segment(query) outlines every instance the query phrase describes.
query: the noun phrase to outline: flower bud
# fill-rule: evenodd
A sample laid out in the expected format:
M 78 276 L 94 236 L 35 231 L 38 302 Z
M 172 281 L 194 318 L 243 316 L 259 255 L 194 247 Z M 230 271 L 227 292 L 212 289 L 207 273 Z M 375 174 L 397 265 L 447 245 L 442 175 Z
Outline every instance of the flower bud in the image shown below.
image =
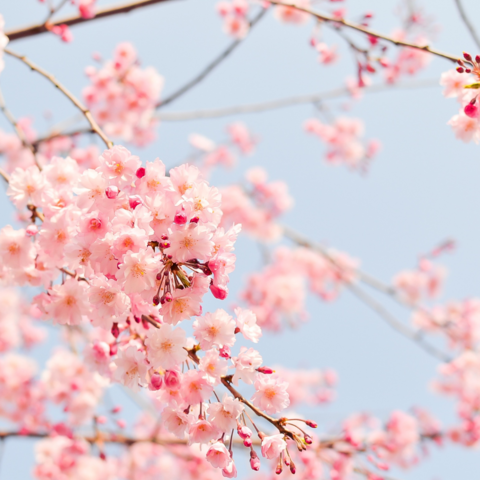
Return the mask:
M 310 420 L 306 420 L 306 425 L 312 428 L 316 428 L 318 427 L 317 423 Z
M 182 225 L 186 224 L 187 220 L 187 216 L 184 211 L 181 211 L 177 212 L 174 218 L 174 223 L 178 225 Z
M 260 373 L 267 374 L 273 374 L 274 372 L 274 370 L 272 368 L 264 366 L 260 367 L 256 370 Z
M 292 474 L 295 474 L 296 472 L 296 467 L 293 461 L 292 461 L 290 465 L 290 470 Z
M 177 371 L 173 370 L 167 370 L 165 373 L 164 378 L 165 386 L 170 389 L 173 390 L 178 390 L 180 387 L 180 377 Z
M 118 351 L 118 347 L 116 343 L 114 343 L 110 345 L 110 349 L 109 353 L 111 357 L 112 356 L 116 355 Z
M 219 356 L 223 358 L 229 359 L 231 356 L 231 352 L 229 347 L 225 345 L 219 350 Z
M 241 439 L 248 439 L 252 437 L 252 433 L 251 429 L 244 425 L 243 426 L 239 424 L 238 425 L 237 432 Z
M 464 68 L 460 67 L 457 67 L 456 70 L 458 73 L 462 73 L 464 72 Z
M 249 438 L 245 438 L 243 442 L 244 446 L 248 448 L 252 446 L 252 440 Z
M 465 106 L 464 111 L 467 116 L 471 118 L 476 118 L 478 115 L 478 109 L 476 105 L 470 103 Z
M 106 188 L 105 193 L 108 199 L 115 199 L 118 195 L 119 191 L 118 187 L 114 186 L 110 186 Z
M 157 295 L 155 295 L 152 300 L 152 301 L 155 306 L 159 305 L 160 301 L 160 297 Z
M 251 468 L 255 471 L 259 471 L 260 467 L 260 461 L 256 453 L 252 448 L 250 455 L 250 462 Z
M 169 237 L 167 235 L 163 234 L 161 237 L 161 239 L 165 241 L 166 239 L 167 241 Z
M 26 228 L 26 235 L 29 237 L 35 236 L 38 232 L 38 228 L 36 225 L 32 224 Z
M 120 329 L 119 331 L 118 323 L 113 323 L 111 330 L 112 335 L 116 338 L 118 338 L 120 334 Z
M 463 57 L 464 55 L 465 60 L 470 61 L 472 61 L 472 58 L 470 54 L 466 52 L 463 52 Z
M 210 286 L 210 289 L 214 297 L 218 299 L 223 300 L 228 297 L 228 288 L 224 287 L 217 286 L 212 283 Z
M 476 55 L 475 59 L 476 63 L 480 63 L 480 55 Z
M 139 179 L 145 176 L 146 172 L 146 171 L 144 167 L 141 167 L 137 169 L 136 174 L 137 178 L 139 178 Z
M 305 442 L 307 445 L 311 445 L 313 441 L 311 437 L 309 435 L 305 435 L 304 438 Z
M 134 195 L 129 197 L 129 204 L 132 209 L 135 209 L 138 205 L 142 204 L 142 202 L 139 196 Z
M 197 216 L 193 217 L 190 221 L 190 223 L 195 223 L 195 224 L 199 222 L 199 218 L 200 217 Z
M 163 382 L 162 377 L 158 372 L 154 372 L 151 376 L 150 382 L 148 387 L 150 391 L 155 391 L 159 390 L 162 386 Z

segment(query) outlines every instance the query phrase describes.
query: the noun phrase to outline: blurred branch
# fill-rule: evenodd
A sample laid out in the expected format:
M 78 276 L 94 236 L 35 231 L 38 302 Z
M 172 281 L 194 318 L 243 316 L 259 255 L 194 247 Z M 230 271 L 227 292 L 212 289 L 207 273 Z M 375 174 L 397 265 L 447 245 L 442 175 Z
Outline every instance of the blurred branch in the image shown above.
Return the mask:
M 36 149 L 29 141 L 13 115 L 9 110 L 6 105 L 3 95 L 2 91 L 0 89 L 0 109 L 6 118 L 13 127 L 15 131 L 23 146 L 31 151 L 35 162 L 38 168 L 42 170 L 41 166 L 36 156 Z
M 414 330 L 410 328 L 396 318 L 384 307 L 357 285 L 354 283 L 345 282 L 345 287 L 353 294 L 373 310 L 394 329 L 405 337 L 413 341 L 429 354 L 445 362 L 451 361 L 450 357 L 440 350 L 424 341 L 420 330 Z M 284 236 L 293 241 L 299 245 L 317 252 L 326 259 L 342 273 L 342 268 L 325 247 L 318 243 L 308 239 L 292 229 L 286 226 L 282 226 Z M 393 287 L 382 282 L 359 270 L 356 270 L 356 274 L 359 280 L 372 287 L 390 296 L 401 304 L 406 306 L 412 309 L 412 305 L 407 304 Z
M 179 121 L 214 118 L 242 114 L 255 113 L 278 109 L 301 104 L 317 103 L 318 102 L 347 96 L 351 93 L 345 86 L 322 93 L 305 95 L 294 96 L 281 99 L 264 102 L 227 107 L 215 109 L 178 112 L 159 112 L 156 117 L 163 121 Z M 427 79 L 411 82 L 402 82 L 394 85 L 386 84 L 375 85 L 362 88 L 362 92 L 369 93 L 381 92 L 397 88 L 406 89 L 433 87 L 438 85 L 438 79 Z
M 10 41 L 15 41 L 15 40 L 40 34 L 48 32 L 53 26 L 64 25 L 71 26 L 88 22 L 115 15 L 129 12 L 140 8 L 159 3 L 162 3 L 173 0 L 140 0 L 121 5 L 99 9 L 96 13 L 95 17 L 91 18 L 85 18 L 80 15 L 76 15 L 63 18 L 51 23 L 33 25 L 5 32 Z
M 90 124 L 92 130 L 101 138 L 108 148 L 112 148 L 113 144 L 104 133 L 99 126 L 88 109 L 65 87 L 61 83 L 57 81 L 55 77 L 36 65 L 24 56 L 7 49 L 3 49 L 5 53 L 18 59 L 28 66 L 31 70 L 35 71 L 46 78 L 48 80 L 68 98 L 74 105 L 74 106 L 80 110 Z
M 188 82 L 156 105 L 157 108 L 162 108 L 166 105 L 172 102 L 198 84 L 233 52 L 243 41 L 243 39 L 239 39 L 232 42 L 223 52 L 204 68 L 201 72 Z M 251 20 L 249 25 L 251 29 L 258 23 L 265 14 L 267 10 L 263 8 L 258 15 Z
M 459 57 L 433 49 L 428 45 L 421 45 L 396 39 L 374 31 L 349 21 L 324 14 L 319 13 L 307 8 L 302 7 L 298 5 L 278 0 L 268 0 L 268 3 L 275 5 L 287 7 L 309 14 L 321 21 L 327 22 L 332 24 L 335 26 L 343 26 L 362 33 L 372 37 L 378 38 L 398 46 L 407 47 L 423 51 L 439 57 L 447 59 L 456 63 Z
M 456 5 L 463 22 L 469 31 L 474 41 L 478 48 L 480 48 L 480 39 L 474 27 L 465 11 L 461 0 L 455 0 Z

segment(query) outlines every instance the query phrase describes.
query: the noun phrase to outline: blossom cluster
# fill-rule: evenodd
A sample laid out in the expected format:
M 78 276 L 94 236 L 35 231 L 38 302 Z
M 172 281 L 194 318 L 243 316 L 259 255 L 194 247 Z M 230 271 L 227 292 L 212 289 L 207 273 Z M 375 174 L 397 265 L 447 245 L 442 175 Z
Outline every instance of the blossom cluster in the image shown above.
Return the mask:
M 361 141 L 364 131 L 363 121 L 346 117 L 342 117 L 335 120 L 333 124 L 325 124 L 315 118 L 307 120 L 304 124 L 305 131 L 316 136 L 327 145 L 327 151 L 325 157 L 327 162 L 334 165 L 343 164 L 353 169 L 365 170 L 380 148 L 380 144 L 378 140 L 370 140 L 366 145 Z
M 91 84 L 83 89 L 83 94 L 85 101 L 99 123 L 108 135 L 139 145 L 144 145 L 154 140 L 155 136 L 155 129 L 158 123 L 155 117 L 155 108 L 159 100 L 163 84 L 163 79 L 152 66 L 142 69 L 139 65 L 136 51 L 130 43 L 125 42 L 118 45 L 114 52 L 113 59 L 106 61 L 100 69 L 91 66 L 86 69 L 86 73 L 90 80 Z
M 307 319 L 307 313 L 305 307 L 306 291 L 307 285 L 314 294 L 326 301 L 335 300 L 344 286 L 355 281 L 359 262 L 344 253 L 331 250 L 328 254 L 329 258 L 303 247 L 292 249 L 283 246 L 276 249 L 271 263 L 260 272 L 252 274 L 247 278 L 247 287 L 241 292 L 241 297 L 251 310 L 256 314 L 258 323 L 264 328 L 275 330 L 281 329 L 283 318 L 289 324 L 293 326 L 299 322 Z

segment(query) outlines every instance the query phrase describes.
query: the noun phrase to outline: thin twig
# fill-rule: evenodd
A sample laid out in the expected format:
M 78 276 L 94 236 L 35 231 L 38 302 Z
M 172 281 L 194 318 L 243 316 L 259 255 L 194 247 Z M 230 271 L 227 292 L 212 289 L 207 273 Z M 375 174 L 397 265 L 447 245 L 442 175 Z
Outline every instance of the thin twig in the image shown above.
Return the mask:
M 283 108 L 296 105 L 315 103 L 321 101 L 334 99 L 350 95 L 350 89 L 343 87 L 321 93 L 295 96 L 281 99 L 264 102 L 227 107 L 215 109 L 202 110 L 178 112 L 160 112 L 156 114 L 156 117 L 163 121 L 180 121 L 215 118 L 243 114 L 256 113 Z M 413 82 L 402 82 L 394 85 L 388 84 L 381 84 L 363 87 L 361 91 L 367 93 L 376 93 L 398 88 L 404 89 L 423 88 L 438 86 L 438 79 L 426 79 Z
M 101 138 L 108 148 L 112 148 L 113 144 L 101 129 L 93 117 L 91 113 L 70 91 L 59 82 L 56 79 L 52 74 L 50 74 L 43 69 L 39 67 L 24 56 L 12 51 L 9 49 L 4 49 L 5 53 L 20 60 L 30 68 L 46 78 L 68 98 L 83 114 L 96 134 Z
M 172 102 L 198 84 L 233 52 L 243 41 L 243 39 L 239 39 L 234 41 L 218 56 L 210 63 L 198 74 L 184 85 L 156 105 L 156 108 L 162 108 Z M 250 29 L 252 29 L 261 19 L 266 13 L 266 9 L 262 9 L 258 15 L 250 21 Z
M 7 107 L 4 99 L 2 91 L 0 89 L 0 109 L 6 118 L 13 127 L 15 131 L 23 146 L 31 151 L 38 169 L 43 170 L 36 156 L 36 152 L 35 148 L 29 141 L 23 130 L 19 126 L 17 121 L 13 115 Z
M 358 31 L 367 35 L 384 40 L 397 46 L 407 47 L 427 52 L 433 55 L 447 59 L 453 62 L 457 62 L 460 57 L 436 50 L 427 45 L 420 45 L 413 43 L 396 39 L 374 31 L 352 22 L 316 12 L 308 8 L 305 8 L 298 5 L 277 0 L 268 0 L 268 3 L 275 5 L 284 6 L 309 14 L 321 21 L 323 21 L 337 25 L 342 25 L 353 30 Z
M 88 22 L 123 13 L 127 13 L 140 8 L 159 3 L 162 3 L 173 0 L 142 0 L 104 8 L 97 11 L 95 17 L 91 18 L 85 18 L 80 15 L 65 17 L 47 25 L 43 24 L 32 25 L 5 32 L 5 34 L 9 39 L 11 41 L 48 32 L 53 26 L 64 25 L 71 26 Z
M 440 350 L 424 341 L 421 335 L 421 332 L 412 330 L 397 319 L 385 308 L 372 297 L 362 290 L 358 285 L 353 283 L 345 285 L 347 289 L 364 303 L 377 313 L 383 319 L 396 331 L 405 337 L 413 341 L 425 351 L 431 355 L 444 362 L 450 362 L 452 359 L 446 354 Z
M 480 39 L 474 27 L 464 9 L 461 0 L 455 0 L 456 5 L 463 22 L 469 31 L 477 47 L 480 48 Z
M 48 15 L 44 23 L 45 26 L 49 23 L 50 19 L 69 1 L 67 0 L 62 0 L 58 5 L 57 7 L 51 7 Z

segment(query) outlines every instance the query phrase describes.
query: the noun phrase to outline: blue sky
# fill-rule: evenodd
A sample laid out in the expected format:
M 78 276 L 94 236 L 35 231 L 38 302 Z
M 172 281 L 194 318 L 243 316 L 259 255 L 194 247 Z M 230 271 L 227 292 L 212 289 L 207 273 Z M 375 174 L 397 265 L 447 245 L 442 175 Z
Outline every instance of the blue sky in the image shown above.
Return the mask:
M 211 182 L 217 186 L 239 180 L 247 168 L 260 165 L 268 170 L 270 178 L 287 180 L 296 204 L 282 220 L 310 237 L 360 258 L 364 270 L 386 281 L 401 269 L 413 267 L 418 256 L 447 238 L 455 238 L 459 247 L 442 261 L 450 271 L 442 300 L 477 297 L 480 284 L 480 228 L 478 218 L 480 160 L 477 145 L 457 142 L 446 123 L 458 108 L 454 100 L 443 99 L 440 87 L 392 90 L 367 95 L 348 112 L 341 112 L 342 100 L 329 103 L 331 111 L 364 119 L 367 138 L 379 138 L 384 146 L 366 176 L 323 163 L 323 145 L 302 131 L 302 122 L 317 113 L 312 105 L 303 105 L 270 112 L 217 119 L 161 123 L 156 142 L 142 150 L 131 147 L 145 161 L 159 157 L 169 166 L 186 158 L 191 151 L 185 139 L 194 131 L 219 141 L 224 138 L 227 123 L 240 119 L 262 139 L 255 156 L 242 160 L 237 171 L 216 173 Z M 435 376 L 438 362 L 385 325 L 377 315 L 346 292 L 335 303 L 326 305 L 316 298 L 308 298 L 310 321 L 286 335 L 266 335 L 259 347 L 267 364 L 282 363 L 291 367 L 333 367 L 339 374 L 338 400 L 329 407 L 307 411 L 324 429 L 331 429 L 352 412 L 362 410 L 384 417 L 394 409 L 408 409 L 415 405 L 429 409 L 448 424 L 455 420 L 455 403 L 431 393 L 428 384 Z M 231 42 L 223 33 L 212 0 L 181 0 L 72 28 L 74 43 L 66 45 L 50 34 L 12 42 L 11 49 L 24 54 L 54 74 L 77 95 L 87 83 L 83 68 L 91 64 L 91 53 L 98 50 L 107 59 L 118 42 L 128 40 L 135 45 L 144 66 L 154 66 L 165 78 L 165 96 L 192 77 Z M 355 67 L 341 39 L 329 30 L 325 37 L 328 44 L 337 44 L 342 54 L 340 63 L 330 67 L 320 66 L 308 42 L 312 24 L 300 27 L 283 26 L 267 15 L 236 52 L 199 85 L 164 110 L 170 112 L 221 107 L 326 91 L 343 84 L 345 76 L 355 74 Z M 16 116 L 33 115 L 36 128 L 43 133 L 49 126 L 42 116 L 48 109 L 55 123 L 75 113 L 69 102 L 45 81 L 9 57 L 0 81 L 7 103 Z M 479 452 L 450 447 L 441 449 L 433 448 L 431 457 L 414 470 L 391 472 L 395 478 L 409 480 L 470 480 L 478 477 Z M 458 55 L 464 50 L 476 53 L 470 36 L 461 22 L 453 0 L 425 0 L 420 3 L 441 27 L 434 43 L 437 48 Z M 27 479 L 33 458 L 31 441 L 9 441 L 1 463 L 0 480 Z M 375 13 L 374 28 L 388 34 L 396 25 L 396 0 L 347 1 L 348 17 L 354 19 L 367 10 Z M 0 6 L 7 29 L 41 20 L 45 15 L 44 6 L 35 0 L 4 0 Z M 242 237 L 237 248 L 238 261 L 231 285 L 232 301 L 250 271 L 262 267 L 261 255 L 254 241 Z M 418 78 L 435 79 L 452 65 L 436 58 Z M 3 225 L 12 221 L 12 209 L 4 198 L 0 199 Z M 480 4 L 472 0 L 463 0 L 472 19 L 480 18 Z M 407 322 L 410 312 L 385 302 L 393 313 Z M 218 301 L 209 300 L 204 308 L 219 308 Z M 9 125 L 1 118 L 0 127 L 9 130 Z M 99 0 L 100 6 L 114 3 Z

